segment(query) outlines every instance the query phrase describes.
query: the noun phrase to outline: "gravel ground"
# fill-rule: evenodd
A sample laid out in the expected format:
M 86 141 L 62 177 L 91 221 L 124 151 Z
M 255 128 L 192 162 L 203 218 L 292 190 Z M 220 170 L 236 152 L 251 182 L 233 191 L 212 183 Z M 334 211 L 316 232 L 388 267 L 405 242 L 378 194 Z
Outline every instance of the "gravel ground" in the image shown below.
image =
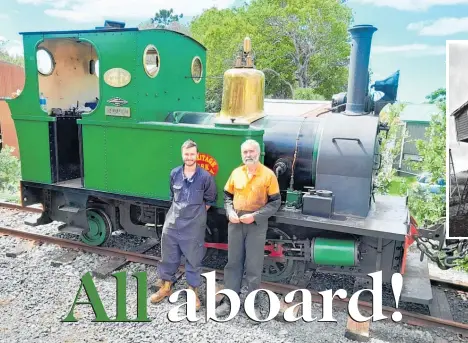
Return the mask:
M 87 253 L 79 253 L 71 263 L 53 268 L 51 262 L 64 251 L 55 245 L 36 245 L 3 235 L 0 239 L 0 342 L 167 342 L 171 339 L 177 342 L 217 342 L 221 340 L 228 342 L 270 342 L 274 340 L 281 342 L 352 342 L 344 337 L 348 313 L 336 308 L 332 313 L 337 323 L 310 322 L 283 323 L 275 320 L 259 325 L 251 325 L 244 315 L 239 314 L 229 322 L 221 323 L 204 320 L 205 311 L 204 306 L 198 315 L 200 320 L 192 324 L 186 320 L 172 324 L 167 318 L 168 311 L 185 302 L 182 298 L 174 305 L 166 301 L 156 306 L 149 303 L 150 289 L 147 302 L 149 323 L 93 323 L 94 313 L 89 305 L 78 305 L 74 311 L 78 323 L 64 323 L 60 321 L 68 314 L 80 286 L 80 278 L 86 273 L 98 267 L 109 258 Z M 371 323 L 371 342 L 377 343 L 392 342 L 457 342 L 463 339 L 456 334 L 438 329 L 424 329 L 397 323 L 387 320 Z M 136 282 L 129 274 L 138 271 L 147 271 L 149 289 L 156 279 L 155 267 L 132 263 L 121 269 L 128 271 L 127 296 L 127 315 L 134 319 L 136 311 Z M 33 228 L 23 225 L 23 220 L 32 214 L 0 208 L 0 226 L 28 229 L 39 233 L 56 235 L 56 223 Z M 105 279 L 93 279 L 110 319 L 115 316 L 115 278 L 109 277 Z M 312 276 L 313 288 L 319 290 L 344 288 L 352 292 L 349 276 L 333 276 L 316 273 Z M 111 243 L 120 248 L 127 248 L 145 240 L 129 235 L 114 236 Z M 212 267 L 221 268 L 226 261 L 225 254 L 221 253 L 205 262 Z M 27 250 L 16 257 L 5 256 L 18 245 L 26 246 Z M 315 303 L 312 310 L 314 317 L 322 318 L 322 308 Z M 187 285 L 183 277 L 176 287 L 184 290 Z M 78 300 L 88 300 L 82 291 Z M 200 289 L 203 306 L 205 289 Z M 70 235 L 58 234 L 66 239 Z M 157 246 L 152 253 L 159 253 Z
M 451 308 L 457 307 L 459 311 L 452 311 L 453 320 L 459 322 L 468 323 L 468 292 L 466 292 L 455 290 L 444 290 L 448 301 Z

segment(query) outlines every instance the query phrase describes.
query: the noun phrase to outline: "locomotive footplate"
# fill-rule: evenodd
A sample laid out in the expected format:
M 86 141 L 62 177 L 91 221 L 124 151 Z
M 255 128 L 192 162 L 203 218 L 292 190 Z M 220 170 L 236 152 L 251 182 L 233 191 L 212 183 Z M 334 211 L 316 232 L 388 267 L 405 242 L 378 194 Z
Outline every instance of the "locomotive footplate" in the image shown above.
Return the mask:
M 375 195 L 375 201 L 367 217 L 348 216 L 335 213 L 329 218 L 307 215 L 302 214 L 300 209 L 281 208 L 274 216 L 273 221 L 277 223 L 286 224 L 302 227 L 354 234 L 361 236 L 373 237 L 400 241 L 404 241 L 409 230 L 408 211 L 405 198 L 385 195 Z

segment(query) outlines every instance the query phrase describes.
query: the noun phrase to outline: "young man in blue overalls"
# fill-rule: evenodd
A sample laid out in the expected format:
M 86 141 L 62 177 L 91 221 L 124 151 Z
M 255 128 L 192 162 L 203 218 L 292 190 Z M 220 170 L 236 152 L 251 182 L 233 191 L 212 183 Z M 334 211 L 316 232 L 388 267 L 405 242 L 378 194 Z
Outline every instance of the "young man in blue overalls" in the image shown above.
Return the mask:
M 158 292 L 151 296 L 151 303 L 158 303 L 172 294 L 172 285 L 176 281 L 175 275 L 181 262 L 181 256 L 184 255 L 186 259 L 186 276 L 187 282 L 196 295 L 196 310 L 200 310 L 200 303 L 198 293 L 198 287 L 202 284 L 201 276 L 202 262 L 204 255 L 204 242 L 207 217 L 207 210 L 216 203 L 217 195 L 216 185 L 213 177 L 209 172 L 197 165 L 198 148 L 195 142 L 188 140 L 182 146 L 182 156 L 184 164 L 173 169 L 170 174 L 170 191 L 172 204 L 168 212 L 164 223 L 161 244 L 162 261 L 159 266 L 158 273 L 162 284 Z

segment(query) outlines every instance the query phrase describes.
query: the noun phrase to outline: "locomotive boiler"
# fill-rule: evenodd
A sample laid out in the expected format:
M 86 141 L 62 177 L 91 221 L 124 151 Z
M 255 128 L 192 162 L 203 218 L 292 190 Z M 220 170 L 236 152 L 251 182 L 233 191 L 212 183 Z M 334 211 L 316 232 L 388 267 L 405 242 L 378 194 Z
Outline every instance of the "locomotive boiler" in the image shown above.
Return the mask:
M 377 28 L 370 25 L 358 25 L 349 29 L 352 41 L 347 92 L 334 97 L 331 108 L 317 117 L 268 115 L 264 110 L 265 75 L 254 67 L 250 39 L 246 39 L 234 67 L 225 73 L 221 112 L 205 113 L 206 48 L 197 41 L 174 31 L 129 29 L 105 25 L 92 31 L 24 32 L 26 87 L 17 98 L 8 100 L 16 126 L 22 159 L 21 199 L 24 206 L 41 203 L 45 211 L 32 226 L 56 220 L 62 222 L 59 231 L 77 234 L 86 244 L 103 245 L 115 230 L 145 237 L 160 237 L 162 224 L 169 205 L 169 174 L 171 169 L 181 164 L 180 145 L 189 138 L 197 142 L 200 150 L 198 163 L 214 176 L 219 194 L 217 204 L 209 209 L 205 244 L 208 254 L 227 247 L 227 221 L 223 206 L 223 188 L 232 170 L 241 164 L 240 145 L 247 139 L 256 139 L 262 148 L 261 161 L 275 172 L 279 181 L 283 203 L 277 214 L 270 219 L 265 249 L 264 280 L 273 281 L 295 279 L 309 269 L 332 273 L 350 274 L 359 278 L 382 270 L 383 282 L 389 282 L 393 273 L 404 273 L 405 282 L 401 300 L 429 303 L 432 297 L 426 262 L 407 250 L 417 229 L 409 213 L 406 197 L 375 194 L 374 180 L 381 164 L 379 136 L 389 128 L 380 121 L 378 107 L 369 94 L 369 60 L 372 38 Z M 51 71 L 38 71 L 36 54 L 39 49 L 52 57 Z M 48 108 L 39 107 L 39 94 L 46 94 Z

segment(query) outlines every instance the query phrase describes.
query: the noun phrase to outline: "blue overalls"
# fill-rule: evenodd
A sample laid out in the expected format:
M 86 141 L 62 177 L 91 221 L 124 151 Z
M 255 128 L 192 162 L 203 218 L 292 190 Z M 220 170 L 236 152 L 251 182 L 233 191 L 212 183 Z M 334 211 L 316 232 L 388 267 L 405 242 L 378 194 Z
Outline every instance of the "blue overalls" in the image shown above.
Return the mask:
M 195 173 L 190 179 L 186 178 L 183 172 L 183 165 L 171 170 L 171 178 L 170 187 L 172 204 L 166 216 L 163 228 L 161 244 L 162 261 L 158 269 L 160 280 L 175 282 L 175 274 L 180 266 L 182 253 L 186 259 L 186 278 L 189 285 L 193 287 L 199 287 L 201 283 L 201 271 L 204 254 L 204 242 L 207 217 L 206 205 L 215 205 L 217 197 L 217 191 L 214 179 L 206 170 L 198 166 Z

